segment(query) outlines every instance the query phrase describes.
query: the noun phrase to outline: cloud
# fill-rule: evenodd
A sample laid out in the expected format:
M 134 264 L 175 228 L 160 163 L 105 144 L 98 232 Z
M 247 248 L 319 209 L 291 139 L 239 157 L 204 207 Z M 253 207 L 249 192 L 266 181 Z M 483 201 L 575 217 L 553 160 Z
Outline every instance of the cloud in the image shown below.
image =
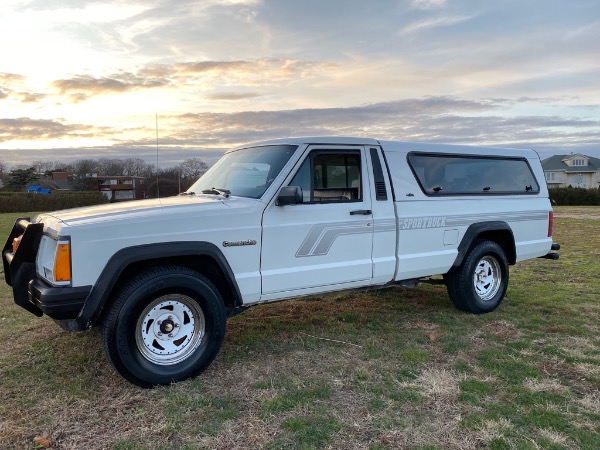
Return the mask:
M 101 77 L 97 78 L 89 75 L 82 75 L 69 79 L 63 79 L 52 82 L 52 86 L 58 90 L 60 94 L 68 94 L 74 103 L 83 101 L 95 95 L 121 93 L 141 89 L 163 87 L 169 84 L 168 80 L 158 79 L 150 79 L 138 76 L 131 73 L 124 73 L 106 77 Z
M 446 5 L 446 0 L 411 0 L 411 6 L 416 9 L 420 9 L 425 10 L 441 8 Z
M 268 111 L 244 111 L 229 113 L 188 113 L 161 117 L 160 145 L 166 148 L 224 148 L 250 141 L 279 137 L 303 135 L 331 135 L 368 136 L 385 139 L 492 144 L 545 142 L 559 146 L 572 143 L 576 136 L 581 136 L 582 143 L 600 137 L 600 120 L 552 115 L 532 115 L 504 116 L 507 106 L 514 102 L 502 99 L 470 100 L 446 96 L 438 96 L 419 99 L 409 99 L 343 108 L 308 108 Z M 23 140 L 42 141 L 50 139 L 90 138 L 103 139 L 117 147 L 140 146 L 152 146 L 156 144 L 149 126 L 129 129 L 126 134 L 122 128 L 101 127 L 56 120 L 44 120 L 28 118 L 0 119 L 0 143 Z M 220 95 L 233 100 L 260 93 L 225 93 Z
M 211 60 L 169 64 L 149 65 L 139 70 L 138 75 L 142 77 L 163 77 L 179 82 L 192 83 L 200 81 L 212 80 L 217 81 L 221 84 L 230 84 L 234 83 L 247 84 L 276 84 L 310 76 L 337 66 L 335 63 L 316 61 L 303 61 L 291 59 L 275 58 L 261 58 L 263 59 L 247 60 L 215 61 Z
M 458 15 L 456 16 L 440 16 L 421 20 L 410 23 L 402 28 L 400 34 L 405 35 L 414 34 L 436 28 L 453 26 L 473 19 L 476 16 L 470 15 Z
M 210 113 L 184 114 L 176 117 L 178 127 L 169 137 L 169 145 L 227 145 L 232 146 L 249 141 L 297 135 L 338 135 L 367 136 L 386 139 L 504 145 L 519 142 L 527 144 L 545 142 L 556 146 L 571 144 L 573 136 L 586 135 L 586 141 L 599 138 L 600 132 L 589 131 L 600 127 L 600 121 L 556 116 L 529 116 L 505 117 L 501 115 L 505 104 L 493 100 L 473 101 L 449 97 L 433 97 L 422 99 L 411 99 L 345 108 L 300 109 L 275 111 L 246 111 L 226 114 Z
M 47 94 L 28 92 L 18 92 L 17 96 L 23 104 L 24 103 L 36 103 L 40 102 L 49 96 Z
M 6 119 L 0 119 L 0 142 L 6 142 L 20 140 L 28 140 L 39 141 L 51 139 L 63 139 L 69 137 L 74 137 L 93 136 L 102 131 L 102 128 L 79 124 L 64 124 L 57 120 L 34 119 L 23 117 L 24 118 Z
M 47 96 L 44 94 L 28 91 L 22 87 L 26 84 L 26 77 L 17 74 L 7 73 L 0 73 L 0 100 L 4 100 L 12 97 L 22 103 L 37 103 Z
M 99 95 L 121 94 L 134 91 L 162 88 L 181 88 L 196 85 L 241 86 L 272 86 L 299 80 L 332 68 L 334 64 L 321 62 L 301 61 L 288 59 L 266 58 L 268 59 L 225 61 L 202 61 L 168 64 L 152 64 L 143 67 L 136 72 L 124 72 L 102 77 L 87 75 L 77 75 L 71 78 L 55 80 L 50 84 L 61 95 L 67 95 L 72 103 L 79 103 Z M 252 93 L 250 94 L 215 94 L 206 96 L 216 100 L 231 100 L 256 97 L 262 94 Z
M 226 91 L 222 93 L 217 93 L 206 95 L 206 98 L 210 100 L 217 101 L 221 100 L 226 101 L 233 101 L 254 98 L 262 96 L 264 94 L 256 92 L 240 93 L 231 92 L 227 93 Z
M 25 77 L 21 75 L 17 74 L 11 73 L 0 72 L 0 83 L 19 83 L 25 80 Z
M 527 115 L 503 116 L 506 106 L 515 102 L 507 99 L 488 99 L 477 101 L 447 96 L 438 96 L 418 99 L 409 99 L 344 108 L 310 108 L 273 111 L 244 111 L 229 113 L 190 113 L 161 117 L 161 128 L 159 140 L 161 166 L 169 167 L 190 156 L 199 156 L 212 165 L 224 149 L 249 142 L 289 136 L 328 135 L 363 136 L 377 139 L 533 148 L 546 155 L 568 151 L 580 152 L 592 156 L 600 156 L 597 144 L 600 139 L 600 120 L 552 115 Z M 156 154 L 155 130 L 140 128 L 138 138 L 128 139 L 120 128 L 98 127 L 55 120 L 19 119 L 0 119 L 0 142 L 21 139 L 41 142 L 50 139 L 67 141 L 72 138 L 103 137 L 113 145 L 67 149 L 58 146 L 47 150 L 8 151 L 11 157 L 0 155 L 8 163 L 25 162 L 44 158 L 42 154 L 52 155 L 52 159 L 115 157 L 141 157 L 151 163 Z

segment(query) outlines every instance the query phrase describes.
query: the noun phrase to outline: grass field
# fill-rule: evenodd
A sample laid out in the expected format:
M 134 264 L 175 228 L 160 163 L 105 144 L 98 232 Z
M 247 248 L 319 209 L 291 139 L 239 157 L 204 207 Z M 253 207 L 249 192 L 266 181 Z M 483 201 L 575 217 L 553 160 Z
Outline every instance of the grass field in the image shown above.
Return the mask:
M 162 388 L 143 391 L 122 380 L 104 359 L 97 331 L 73 334 L 64 332 L 48 318 L 38 319 L 14 305 L 7 285 L 0 285 L 0 448 L 35 449 L 48 444 L 34 437 L 48 437 L 53 449 L 295 449 L 520 449 L 600 449 L 600 208 L 556 208 L 555 241 L 562 244 L 560 261 L 532 260 L 511 267 L 511 279 L 505 303 L 494 313 L 478 317 L 454 310 L 442 285 L 421 285 L 413 289 L 396 288 L 364 293 L 330 295 L 257 307 L 229 321 L 223 350 L 210 368 L 197 379 Z M 0 234 L 5 237 L 15 215 L 0 215 Z

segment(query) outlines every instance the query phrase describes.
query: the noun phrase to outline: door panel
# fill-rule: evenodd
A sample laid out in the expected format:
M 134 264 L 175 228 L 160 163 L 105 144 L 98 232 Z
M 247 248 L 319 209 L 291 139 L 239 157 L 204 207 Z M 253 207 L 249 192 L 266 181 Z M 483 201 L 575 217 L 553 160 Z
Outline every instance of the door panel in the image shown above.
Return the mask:
M 303 189 L 303 203 L 298 205 L 276 206 L 273 201 L 265 211 L 263 218 L 263 243 L 261 263 L 262 287 L 263 295 L 309 288 L 322 287 L 322 291 L 333 290 L 333 285 L 372 279 L 372 262 L 373 226 L 368 175 L 363 147 L 342 147 L 328 146 L 309 148 L 296 175 L 292 176 L 286 185 L 300 185 Z

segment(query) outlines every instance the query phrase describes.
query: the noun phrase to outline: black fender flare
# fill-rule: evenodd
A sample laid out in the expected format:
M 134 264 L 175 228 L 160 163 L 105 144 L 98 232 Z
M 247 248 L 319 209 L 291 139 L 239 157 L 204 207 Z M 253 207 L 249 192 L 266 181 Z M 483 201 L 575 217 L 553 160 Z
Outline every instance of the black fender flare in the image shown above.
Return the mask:
M 226 281 L 232 289 L 235 307 L 242 306 L 243 302 L 241 294 L 233 272 L 226 258 L 217 246 L 209 242 L 195 242 L 184 241 L 180 242 L 167 242 L 142 245 L 124 248 L 118 251 L 110 258 L 93 287 L 76 319 L 77 329 L 82 330 L 89 329 L 97 322 L 106 303 L 121 274 L 132 264 L 155 259 L 192 256 L 207 256 L 212 258 L 217 264 L 226 278 Z
M 458 247 L 458 253 L 452 267 L 453 268 L 459 267 L 467 255 L 469 250 L 478 238 L 483 235 L 487 239 L 498 242 L 507 252 L 506 256 L 509 264 L 515 264 L 516 260 L 516 250 L 514 236 L 512 229 L 509 224 L 503 221 L 490 221 L 471 224 L 467 229 Z M 496 232 L 501 232 L 504 236 L 509 235 L 510 237 L 508 241 L 505 239 L 498 239 L 493 236 Z

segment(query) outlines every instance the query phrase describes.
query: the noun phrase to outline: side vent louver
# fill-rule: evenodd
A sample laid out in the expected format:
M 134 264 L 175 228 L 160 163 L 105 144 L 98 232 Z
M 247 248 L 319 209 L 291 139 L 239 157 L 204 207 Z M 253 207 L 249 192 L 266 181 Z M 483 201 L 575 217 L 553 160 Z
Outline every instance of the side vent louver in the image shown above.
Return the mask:
M 387 192 L 385 184 L 386 183 L 382 181 L 378 181 L 375 183 L 376 191 L 376 200 L 387 200 Z
M 376 197 L 376 201 L 383 201 L 388 199 L 386 186 L 384 180 L 383 173 L 380 161 L 376 148 L 371 148 L 370 151 L 374 174 Z

